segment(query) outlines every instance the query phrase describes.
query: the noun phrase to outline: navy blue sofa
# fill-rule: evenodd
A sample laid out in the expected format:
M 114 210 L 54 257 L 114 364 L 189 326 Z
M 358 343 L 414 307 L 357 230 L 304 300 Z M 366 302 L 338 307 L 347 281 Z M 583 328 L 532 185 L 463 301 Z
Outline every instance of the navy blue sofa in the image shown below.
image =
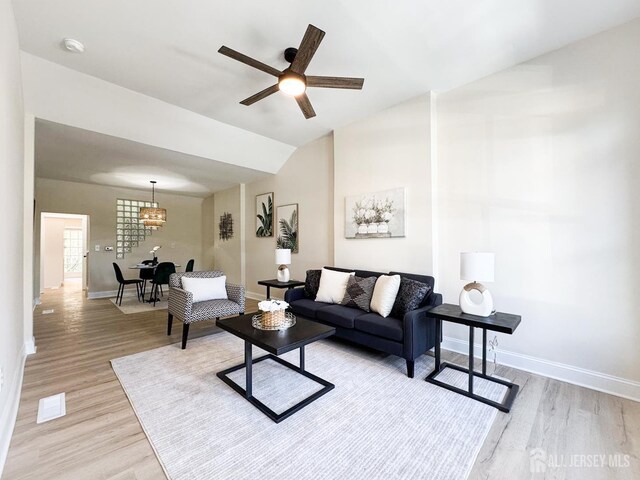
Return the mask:
M 430 276 L 396 272 L 391 272 L 387 275 L 397 275 L 431 285 L 430 291 L 418 308 L 405 314 L 404 318 L 382 317 L 378 314 L 340 305 L 318 302 L 305 296 L 304 288 L 290 289 L 285 294 L 285 301 L 289 303 L 291 311 L 308 319 L 332 326 L 336 328 L 336 336 L 362 345 L 406 359 L 408 376 L 414 378 L 414 360 L 435 346 L 436 338 L 435 320 L 427 317 L 427 312 L 432 308 L 442 303 L 442 295 L 433 292 L 434 278 Z M 356 276 L 363 277 L 380 276 L 386 273 L 331 267 L 324 267 L 331 270 L 346 272 L 354 271 Z

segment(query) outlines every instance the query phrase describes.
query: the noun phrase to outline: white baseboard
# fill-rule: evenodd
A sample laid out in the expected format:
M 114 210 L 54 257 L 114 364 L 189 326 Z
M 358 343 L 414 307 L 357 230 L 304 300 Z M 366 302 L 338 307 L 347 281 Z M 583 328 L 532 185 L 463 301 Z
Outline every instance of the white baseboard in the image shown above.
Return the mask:
M 261 301 L 266 299 L 266 295 L 254 292 L 246 291 L 245 293 L 245 297 L 251 299 Z
M 518 353 L 496 349 L 498 364 L 507 366 L 584 387 L 621 397 L 640 402 L 640 382 L 626 379 L 594 371 Z M 442 343 L 442 348 L 458 353 L 468 355 L 469 351 L 468 341 L 445 336 Z M 482 344 L 474 344 L 474 356 L 479 359 L 482 355 Z
M 33 300 L 33 311 L 35 311 L 36 307 L 41 304 L 41 300 L 40 297 L 38 297 Z
M 26 341 L 24 345 L 25 353 L 27 355 L 35 354 L 37 349 L 35 345 L 35 337 L 31 337 L 31 339 Z
M 26 342 L 22 347 L 19 354 L 18 363 L 13 377 L 13 381 L 9 388 L 5 407 L 0 414 L 0 477 L 1 477 L 6 460 L 11 440 L 17 417 L 24 372 L 26 358 L 32 348 L 29 344 L 34 342 Z

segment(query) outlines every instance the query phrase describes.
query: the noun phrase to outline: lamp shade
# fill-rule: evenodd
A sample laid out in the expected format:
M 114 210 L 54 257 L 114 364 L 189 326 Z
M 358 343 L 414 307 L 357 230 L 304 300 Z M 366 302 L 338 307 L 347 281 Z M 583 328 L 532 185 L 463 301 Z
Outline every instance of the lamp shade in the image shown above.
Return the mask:
M 495 257 L 494 253 L 476 252 L 466 252 L 460 254 L 460 279 L 465 280 L 479 281 L 494 282 L 494 265 Z
M 278 265 L 287 265 L 291 264 L 291 250 L 289 249 L 276 249 L 275 252 L 275 264 Z

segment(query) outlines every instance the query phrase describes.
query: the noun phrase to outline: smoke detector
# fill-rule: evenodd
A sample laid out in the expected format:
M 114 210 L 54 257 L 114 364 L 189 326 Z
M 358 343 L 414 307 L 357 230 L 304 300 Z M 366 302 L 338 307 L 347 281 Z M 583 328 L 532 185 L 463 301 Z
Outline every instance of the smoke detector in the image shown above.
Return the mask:
M 62 45 L 67 52 L 76 53 L 84 53 L 85 47 L 83 43 L 75 39 L 70 38 L 66 38 L 62 41 Z

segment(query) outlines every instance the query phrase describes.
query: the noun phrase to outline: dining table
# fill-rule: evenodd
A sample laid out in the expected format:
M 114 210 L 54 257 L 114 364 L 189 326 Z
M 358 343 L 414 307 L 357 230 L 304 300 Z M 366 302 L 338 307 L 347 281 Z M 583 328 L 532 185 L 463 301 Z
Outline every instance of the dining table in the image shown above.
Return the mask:
M 148 270 L 150 269 L 155 270 L 157 266 L 160 262 L 159 263 L 153 264 L 138 264 L 130 266 L 129 265 L 129 269 L 136 270 Z M 151 292 L 149 296 L 149 300 L 144 300 L 144 296 L 142 301 L 145 302 L 150 303 L 154 303 L 154 297 L 153 299 Z M 181 267 L 181 264 L 174 263 L 174 266 L 177 268 Z M 157 297 L 155 300 L 159 300 Z

